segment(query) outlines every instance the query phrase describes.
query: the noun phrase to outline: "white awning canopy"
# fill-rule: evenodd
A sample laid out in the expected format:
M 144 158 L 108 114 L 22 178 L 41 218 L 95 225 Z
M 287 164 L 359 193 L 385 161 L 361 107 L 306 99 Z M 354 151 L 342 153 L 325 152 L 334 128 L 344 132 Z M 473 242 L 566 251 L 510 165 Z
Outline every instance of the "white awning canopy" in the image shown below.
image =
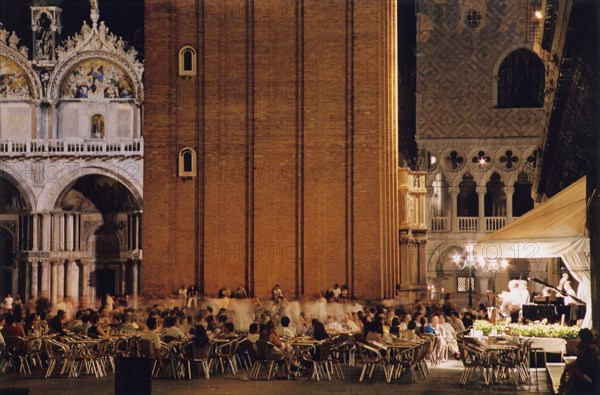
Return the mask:
M 592 308 L 591 303 L 590 258 L 590 242 L 586 230 L 586 177 L 584 177 L 508 225 L 481 240 L 475 248 L 476 254 L 488 259 L 498 259 L 502 258 L 511 259 L 531 259 L 557 257 L 561 258 L 574 278 L 580 283 L 578 289 L 578 297 L 586 302 L 586 314 L 582 326 L 591 327 Z
M 555 257 L 561 257 L 567 253 L 590 253 L 589 238 L 586 234 L 586 178 L 584 177 L 570 186 L 501 229 L 489 235 L 479 242 L 476 250 L 486 258 L 524 258 L 529 259 Z

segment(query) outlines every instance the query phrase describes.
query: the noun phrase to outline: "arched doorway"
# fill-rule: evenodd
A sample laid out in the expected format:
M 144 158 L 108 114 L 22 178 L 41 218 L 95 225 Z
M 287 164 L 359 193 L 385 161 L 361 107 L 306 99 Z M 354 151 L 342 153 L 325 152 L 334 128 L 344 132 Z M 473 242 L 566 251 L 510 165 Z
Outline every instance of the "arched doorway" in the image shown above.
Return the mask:
M 107 293 L 135 295 L 139 294 L 139 263 L 141 224 L 141 208 L 139 202 L 128 188 L 118 180 L 104 175 L 93 174 L 83 176 L 77 179 L 64 190 L 56 201 L 54 210 L 59 213 L 59 219 L 64 217 L 61 223 L 66 224 L 67 232 L 58 249 L 66 252 L 59 259 L 59 270 L 65 270 L 66 276 L 64 294 L 69 296 L 84 296 L 91 301 L 103 296 Z M 68 288 L 69 277 L 74 284 Z M 59 300 L 62 288 L 56 293 Z
M 21 292 L 25 289 L 19 283 L 19 271 L 23 271 L 23 267 L 15 262 L 19 260 L 19 256 L 31 248 L 32 240 L 32 217 L 29 213 L 25 199 L 12 181 L 0 175 L 0 287 L 0 295 L 4 296 L 9 292 L 16 294 Z

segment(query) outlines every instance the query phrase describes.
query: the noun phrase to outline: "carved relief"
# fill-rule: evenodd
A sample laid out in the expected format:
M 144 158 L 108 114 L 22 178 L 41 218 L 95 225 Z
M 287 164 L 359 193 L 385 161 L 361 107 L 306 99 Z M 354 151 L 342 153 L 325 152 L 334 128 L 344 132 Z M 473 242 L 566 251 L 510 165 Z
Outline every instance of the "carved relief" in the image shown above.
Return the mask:
M 88 59 L 75 66 L 69 71 L 61 89 L 61 98 L 90 99 L 108 99 L 121 98 L 128 99 L 133 98 L 133 92 L 131 80 L 122 69 L 115 64 L 104 59 Z

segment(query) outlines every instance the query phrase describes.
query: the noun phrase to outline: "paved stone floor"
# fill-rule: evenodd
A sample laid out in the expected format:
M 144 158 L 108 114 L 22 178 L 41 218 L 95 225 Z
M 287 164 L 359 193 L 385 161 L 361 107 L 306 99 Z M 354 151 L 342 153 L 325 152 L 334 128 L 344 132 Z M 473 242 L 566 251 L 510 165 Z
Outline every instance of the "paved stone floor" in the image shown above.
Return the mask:
M 457 361 L 449 361 L 432 368 L 430 376 L 426 379 L 417 383 L 411 383 L 409 377 L 405 376 L 399 381 L 388 384 L 384 382 L 382 373 L 376 372 L 372 379 L 359 384 L 358 379 L 360 372 L 359 367 L 345 369 L 346 380 L 342 381 L 337 380 L 316 382 L 304 378 L 293 380 L 249 381 L 243 369 L 237 376 L 217 375 L 208 380 L 197 378 L 191 380 L 175 380 L 163 378 L 152 381 L 152 394 L 185 395 L 189 394 L 248 395 L 256 394 L 267 395 L 271 394 L 284 395 L 308 394 L 312 395 L 323 394 L 331 395 L 342 394 L 356 395 L 363 394 L 383 394 L 387 395 L 396 394 L 471 394 L 475 393 L 494 394 L 512 394 L 531 393 L 543 395 L 550 395 L 545 370 L 539 369 L 539 385 L 524 385 L 517 387 L 506 385 L 487 387 L 478 383 L 469 383 L 466 387 L 459 386 L 458 381 L 462 372 L 462 365 Z M 66 394 L 103 395 L 111 395 L 115 393 L 114 382 L 114 374 L 110 373 L 108 377 L 100 379 L 85 377 L 70 379 L 65 377 L 48 379 L 44 379 L 40 371 L 31 376 L 25 376 L 12 373 L 0 375 L 0 388 L 30 388 L 30 395 L 62 395 Z

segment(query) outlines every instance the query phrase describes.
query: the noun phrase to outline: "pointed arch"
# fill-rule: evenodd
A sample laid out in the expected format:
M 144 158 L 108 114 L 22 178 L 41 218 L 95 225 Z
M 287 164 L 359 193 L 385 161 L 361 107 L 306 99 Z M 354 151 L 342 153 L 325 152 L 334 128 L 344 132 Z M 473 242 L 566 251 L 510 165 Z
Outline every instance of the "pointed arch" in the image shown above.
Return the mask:
M 496 86 L 495 92 L 496 94 L 495 101 L 497 108 L 538 108 L 543 106 L 545 81 L 545 68 L 544 64 L 537 54 L 528 48 L 518 47 L 504 57 L 495 72 Z

